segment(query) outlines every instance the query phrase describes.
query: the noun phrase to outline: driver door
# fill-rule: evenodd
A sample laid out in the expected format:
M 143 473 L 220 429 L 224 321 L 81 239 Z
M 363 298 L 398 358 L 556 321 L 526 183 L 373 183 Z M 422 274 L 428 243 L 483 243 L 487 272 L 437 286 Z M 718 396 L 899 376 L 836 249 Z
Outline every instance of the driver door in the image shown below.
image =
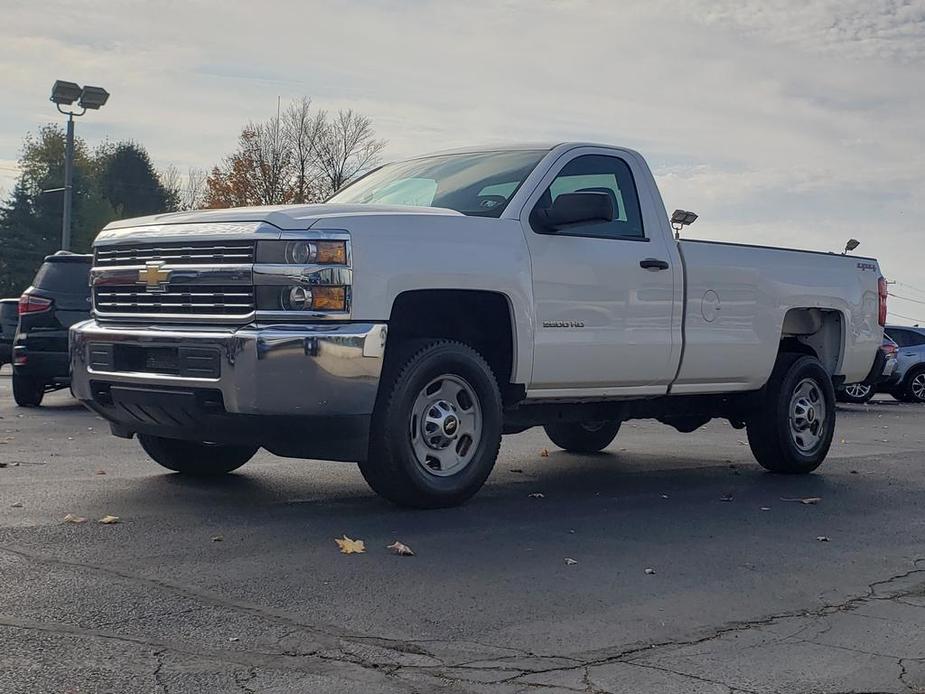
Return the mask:
M 564 155 L 525 206 L 522 220 L 533 264 L 533 287 L 536 319 L 533 374 L 527 397 L 565 397 L 664 394 L 676 371 L 679 348 L 672 329 L 679 320 L 676 298 L 680 292 L 681 268 L 665 237 L 665 231 L 654 223 L 648 229 L 649 215 L 644 220 L 632 164 L 612 150 L 583 148 Z M 550 207 L 558 195 L 572 192 L 594 192 L 610 194 L 614 208 L 614 221 L 569 227 L 552 233 L 539 232 L 529 219 L 536 208 Z

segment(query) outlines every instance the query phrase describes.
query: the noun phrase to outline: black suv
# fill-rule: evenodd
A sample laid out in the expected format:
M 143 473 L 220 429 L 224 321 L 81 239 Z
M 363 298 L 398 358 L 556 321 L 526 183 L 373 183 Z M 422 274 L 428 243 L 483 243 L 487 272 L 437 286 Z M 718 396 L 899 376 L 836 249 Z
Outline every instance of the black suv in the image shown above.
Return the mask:
M 69 386 L 70 380 L 68 349 L 68 330 L 71 325 L 89 318 L 91 305 L 89 279 L 93 256 L 60 252 L 47 257 L 35 276 L 33 283 L 19 299 L 19 327 L 13 346 L 13 391 L 16 404 L 27 407 L 39 406 L 46 392 Z
M 16 331 L 18 322 L 18 299 L 0 299 L 0 369 L 6 364 L 11 363 L 12 345 Z

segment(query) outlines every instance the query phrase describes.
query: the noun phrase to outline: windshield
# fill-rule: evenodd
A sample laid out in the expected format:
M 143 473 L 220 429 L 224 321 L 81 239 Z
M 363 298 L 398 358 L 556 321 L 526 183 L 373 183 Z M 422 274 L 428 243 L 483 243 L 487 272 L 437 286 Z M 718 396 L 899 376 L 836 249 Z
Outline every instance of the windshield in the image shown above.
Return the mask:
M 547 150 L 518 150 L 444 155 L 421 158 L 386 165 L 372 172 L 333 196 L 328 202 L 337 203 L 403 205 L 448 208 L 467 215 L 495 217 L 500 216 L 510 199 L 528 175 L 546 154 Z

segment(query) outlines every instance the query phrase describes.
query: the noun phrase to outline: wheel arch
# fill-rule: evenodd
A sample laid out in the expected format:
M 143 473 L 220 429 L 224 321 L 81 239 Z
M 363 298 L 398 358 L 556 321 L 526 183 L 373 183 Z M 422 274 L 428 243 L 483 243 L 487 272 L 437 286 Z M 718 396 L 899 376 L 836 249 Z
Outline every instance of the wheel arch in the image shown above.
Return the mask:
M 845 352 L 846 338 L 846 317 L 842 311 L 834 308 L 797 307 L 787 310 L 782 324 L 779 350 L 779 354 L 787 352 L 807 354 L 816 357 L 831 376 L 840 373 Z
M 513 304 L 509 296 L 500 291 L 464 289 L 413 289 L 398 294 L 392 304 L 389 321 L 389 335 L 386 347 L 386 362 L 398 355 L 402 345 L 414 340 L 429 338 L 441 338 L 457 340 L 471 346 L 482 354 L 494 372 L 505 399 L 518 381 L 518 334 Z

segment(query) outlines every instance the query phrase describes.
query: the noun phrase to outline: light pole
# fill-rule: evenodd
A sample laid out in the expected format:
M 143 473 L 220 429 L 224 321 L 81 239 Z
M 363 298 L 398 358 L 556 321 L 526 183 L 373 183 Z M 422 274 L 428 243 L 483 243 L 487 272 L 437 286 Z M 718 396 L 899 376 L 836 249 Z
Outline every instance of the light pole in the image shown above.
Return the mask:
M 68 116 L 66 132 L 64 177 L 64 193 L 61 248 L 66 251 L 70 250 L 71 232 L 71 220 L 73 189 L 74 147 L 74 118 L 84 115 L 88 109 L 97 110 L 107 102 L 109 94 L 104 88 L 89 86 L 81 87 L 75 83 L 58 80 L 54 83 L 50 99 L 56 106 L 59 112 Z M 77 100 L 80 112 L 62 109 L 62 105 L 70 106 Z

